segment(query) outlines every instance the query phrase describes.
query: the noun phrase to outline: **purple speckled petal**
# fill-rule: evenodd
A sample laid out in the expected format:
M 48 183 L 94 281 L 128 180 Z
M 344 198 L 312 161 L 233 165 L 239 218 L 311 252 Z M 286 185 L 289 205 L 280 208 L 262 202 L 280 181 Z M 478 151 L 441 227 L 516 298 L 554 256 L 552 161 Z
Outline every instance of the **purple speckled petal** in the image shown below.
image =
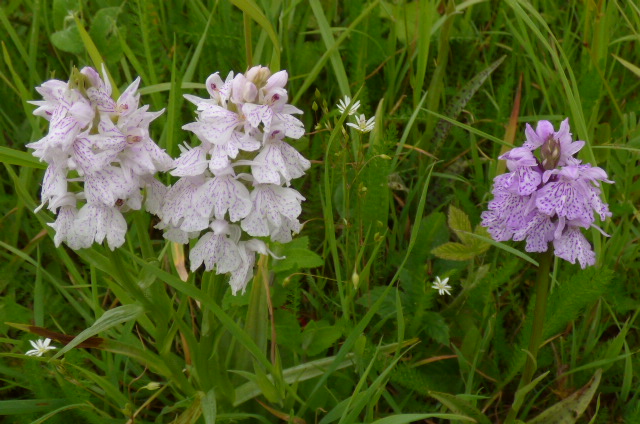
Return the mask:
M 253 128 L 258 128 L 260 123 L 263 122 L 265 127 L 265 131 L 269 131 L 269 130 L 273 116 L 273 112 L 269 105 L 262 105 L 250 103 L 245 103 L 242 107 L 242 111 L 245 116 L 247 120 Z
M 295 117 L 290 114 L 282 113 L 276 113 L 273 120 L 271 130 L 280 130 L 284 132 L 285 136 L 295 139 L 299 139 L 305 134 L 304 125 L 299 119 Z
M 582 195 L 579 185 L 570 181 L 549 182 L 540 189 L 536 198 L 536 206 L 543 214 L 563 216 L 570 220 L 575 219 L 583 219 L 593 221 L 593 212 L 588 202 L 590 200 Z
M 75 220 L 78 212 L 75 206 L 64 206 L 59 209 L 55 223 L 48 224 L 55 230 L 54 243 L 57 248 L 62 242 L 66 242 L 72 249 L 77 249 L 75 240 L 72 234 L 75 226 Z
M 285 181 L 289 181 L 291 178 L 288 173 L 286 165 L 279 148 L 275 143 L 267 143 L 258 155 L 254 159 L 254 164 L 251 168 L 252 175 L 257 183 L 266 184 L 274 184 L 279 185 L 281 181 L 279 176 L 282 175 Z
M 189 256 L 191 272 L 195 271 L 204 261 L 206 271 L 211 271 L 216 266 L 216 273 L 219 274 L 229 272 L 237 269 L 241 262 L 240 253 L 236 244 L 228 239 L 226 235 L 209 232 L 202 236 L 191 251 Z
M 176 167 L 171 171 L 171 175 L 178 176 L 185 176 L 187 175 L 194 176 L 202 174 L 208 168 L 208 162 L 206 159 L 206 151 L 200 146 L 184 151 L 175 162 Z
M 554 251 L 555 255 L 572 263 L 574 265 L 577 259 L 583 269 L 589 266 L 595 265 L 595 254 L 592 249 L 590 244 L 581 232 L 579 228 L 575 227 L 568 227 L 562 236 L 558 239 L 554 240 Z
M 49 209 L 53 211 L 56 203 L 56 199 L 59 199 L 67 194 L 67 170 L 53 163 L 52 163 L 46 169 L 42 184 L 41 199 L 42 205 L 48 202 L 50 206 Z
M 239 246 L 239 251 L 241 262 L 237 269 L 233 271 L 229 283 L 232 290 L 232 294 L 235 295 L 240 291 L 245 292 L 247 284 L 253 276 L 253 270 L 255 263 L 255 252 L 248 248 L 247 247 L 247 242 L 240 241 Z
M 542 213 L 537 213 L 530 221 L 528 225 L 514 233 L 513 240 L 518 241 L 523 240 L 526 236 L 526 243 L 525 250 L 528 252 L 545 252 L 548 248 L 548 243 L 554 239 L 554 232 L 557 225 L 551 221 L 551 217 Z

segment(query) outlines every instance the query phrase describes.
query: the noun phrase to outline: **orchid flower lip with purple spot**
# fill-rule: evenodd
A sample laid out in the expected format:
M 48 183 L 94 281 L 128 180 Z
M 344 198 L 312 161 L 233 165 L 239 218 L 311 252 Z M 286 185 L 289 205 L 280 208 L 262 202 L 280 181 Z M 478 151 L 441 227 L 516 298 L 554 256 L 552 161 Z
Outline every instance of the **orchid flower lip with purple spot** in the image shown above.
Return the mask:
M 574 157 L 586 143 L 582 141 L 574 141 L 570 131 L 568 119 L 564 119 L 557 132 L 549 121 L 543 120 L 538 122 L 535 129 L 527 123 L 525 129 L 525 141 L 522 147 L 515 147 L 498 158 L 507 161 L 508 172 L 494 178 L 493 198 L 488 205 L 488 210 L 482 213 L 482 224 L 496 241 L 526 241 L 525 250 L 529 252 L 546 252 L 552 242 L 555 255 L 572 263 L 578 262 L 582 268 L 595 264 L 595 255 L 580 228 L 596 227 L 603 235 L 609 236 L 594 223 L 596 215 L 602 220 L 613 216 L 601 197 L 601 182 L 613 184 L 603 169 L 585 163 Z

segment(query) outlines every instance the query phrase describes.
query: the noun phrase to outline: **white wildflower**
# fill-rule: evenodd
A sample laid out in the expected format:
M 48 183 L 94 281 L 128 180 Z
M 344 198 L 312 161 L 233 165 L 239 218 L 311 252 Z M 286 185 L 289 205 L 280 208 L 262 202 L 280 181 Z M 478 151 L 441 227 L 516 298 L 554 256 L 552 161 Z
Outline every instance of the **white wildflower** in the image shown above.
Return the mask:
M 375 116 L 367 120 L 364 114 L 360 114 L 356 119 L 356 123 L 347 123 L 347 125 L 363 133 L 369 132 L 373 130 L 375 125 Z
M 25 353 L 28 356 L 35 356 L 40 357 L 48 351 L 53 350 L 58 348 L 54 346 L 50 346 L 51 339 L 46 338 L 44 339 L 39 339 L 34 342 L 33 340 L 30 340 L 30 343 L 33 348 Z
M 351 115 L 355 114 L 360 106 L 360 102 L 359 100 L 352 104 L 352 100 L 349 96 L 345 96 L 344 98 L 339 100 L 337 107 L 340 113 L 343 114 L 347 111 L 347 115 Z
M 453 288 L 447 284 L 449 280 L 449 278 L 448 277 L 443 280 L 441 280 L 439 276 L 436 276 L 436 279 L 433 283 L 432 288 L 438 290 L 439 294 L 439 295 L 443 296 L 446 292 L 447 295 L 451 295 L 450 291 L 449 290 Z

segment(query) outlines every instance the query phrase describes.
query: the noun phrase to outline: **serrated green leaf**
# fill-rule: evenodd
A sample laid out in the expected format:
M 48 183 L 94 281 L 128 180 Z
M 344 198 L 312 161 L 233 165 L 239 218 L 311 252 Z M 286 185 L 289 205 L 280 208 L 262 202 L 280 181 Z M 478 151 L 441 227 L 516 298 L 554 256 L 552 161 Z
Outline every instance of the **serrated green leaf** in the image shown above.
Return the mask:
M 464 261 L 472 259 L 479 254 L 485 251 L 487 249 L 478 249 L 474 246 L 467 245 L 455 242 L 448 242 L 432 250 L 431 253 L 440 258 L 443 259 L 459 261 Z
M 583 387 L 565 399 L 549 408 L 533 419 L 527 422 L 529 424 L 574 424 L 585 411 L 595 394 L 600 382 L 602 370 L 598 369 L 592 379 Z
M 489 248 L 490 245 L 481 239 L 474 237 L 470 237 L 473 239 L 472 244 L 480 250 L 485 251 Z M 478 223 L 474 230 L 474 234 L 482 237 L 489 238 L 490 236 L 487 229 Z
M 78 28 L 74 26 L 71 26 L 67 28 L 51 34 L 50 39 L 53 45 L 60 50 L 71 53 L 80 54 L 84 52 L 84 47 Z
M 466 234 L 467 233 L 471 232 L 471 225 L 467 214 L 461 210 L 452 205 L 450 205 L 448 213 L 448 224 L 450 228 L 454 231 L 463 244 L 468 245 L 472 245 L 474 239 Z
M 422 316 L 422 321 L 425 333 L 435 341 L 446 346 L 449 344 L 449 327 L 443 317 L 439 313 L 431 311 L 425 311 Z

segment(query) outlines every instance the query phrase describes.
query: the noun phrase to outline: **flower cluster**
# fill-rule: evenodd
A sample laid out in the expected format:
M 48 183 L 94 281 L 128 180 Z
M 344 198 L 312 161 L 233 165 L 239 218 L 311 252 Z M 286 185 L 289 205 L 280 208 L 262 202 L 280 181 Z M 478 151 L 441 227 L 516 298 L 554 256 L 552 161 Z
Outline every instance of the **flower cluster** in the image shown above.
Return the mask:
M 103 67 L 104 80 L 94 68 L 86 67 L 79 71 L 75 69 L 70 81 L 50 80 L 35 89 L 43 96 L 44 100 L 30 102 L 38 107 L 33 113 L 50 121 L 49 133 L 37 142 L 30 143 L 28 147 L 34 150 L 33 155 L 48 163 L 42 186 L 40 210 L 46 203 L 49 210 L 57 214 L 56 223 L 50 224 L 56 231 L 54 241 L 57 247 L 64 241 L 73 249 L 90 247 L 95 242 L 102 243 L 105 237 L 110 248 L 115 249 L 123 244 L 127 225 L 122 213 L 130 209 L 140 209 L 142 205 L 142 188 L 148 188 L 147 209 L 154 213 L 167 189 L 153 177 L 156 172 L 170 170 L 174 161 L 150 139 L 148 127 L 149 123 L 164 112 L 148 112 L 148 104 L 139 108 L 138 78 L 126 89 L 117 101 L 111 98 L 112 89 Z
M 509 172 L 495 177 L 493 190 L 494 198 L 488 205 L 489 210 L 482 213 L 482 225 L 486 227 L 493 238 L 498 241 L 513 240 L 517 241 L 526 240 L 526 252 L 547 252 L 549 242 L 553 242 L 555 255 L 574 264 L 578 260 L 582 268 L 595 264 L 595 254 L 579 228 L 597 227 L 594 223 L 596 214 L 603 220 L 612 215 L 607 206 L 601 199 L 600 182 L 612 183 L 603 169 L 582 163 L 573 156 L 584 146 L 585 141 L 573 141 L 567 118 L 561 124 L 557 133 L 549 121 L 540 121 L 535 130 L 527 124 L 525 132 L 526 140 L 523 146 L 515 148 L 499 157 L 507 162 Z M 540 157 L 533 154 L 538 148 Z
M 206 270 L 215 270 L 218 274 L 231 273 L 230 285 L 234 294 L 243 289 L 252 277 L 256 253 L 270 254 L 264 241 L 250 237 L 268 237 L 273 241 L 287 243 L 301 228 L 298 218 L 304 196 L 289 186 L 291 180 L 302 176 L 311 165 L 296 149 L 283 140 L 286 136 L 297 140 L 305 134 L 302 122 L 293 115 L 303 112 L 287 103 L 288 95 L 285 88 L 288 78 L 287 71 L 282 71 L 272 74 L 267 67 L 256 66 L 247 71 L 246 75 L 230 73 L 224 81 L 216 72 L 205 81 L 210 97 L 205 99 L 189 95 L 184 97 L 197 106 L 197 121 L 184 125 L 183 129 L 193 132 L 201 143 L 193 148 L 185 144 L 171 174 L 180 178 L 169 190 L 158 214 L 161 220 L 157 227 L 165 230 L 165 237 L 175 242 L 187 243 L 190 239 L 200 237 L 189 255 L 191 271 L 196 270 L 203 262 Z

